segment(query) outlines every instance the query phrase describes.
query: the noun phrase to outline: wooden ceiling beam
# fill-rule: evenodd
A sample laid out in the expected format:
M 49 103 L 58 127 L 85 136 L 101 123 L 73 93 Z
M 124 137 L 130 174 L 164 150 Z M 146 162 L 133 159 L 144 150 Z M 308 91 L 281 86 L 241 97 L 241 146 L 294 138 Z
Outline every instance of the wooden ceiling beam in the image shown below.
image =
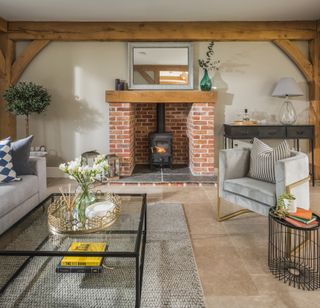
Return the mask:
M 7 111 L 6 105 L 7 104 L 2 97 L 2 93 L 10 86 L 10 77 L 12 64 L 14 60 L 15 56 L 15 42 L 8 39 L 7 34 L 2 34 L 0 37 L 0 47 L 2 51 L 5 60 L 5 64 L 4 75 L 0 76 L 0 139 L 10 136 L 14 139 L 16 136 L 16 117 Z
M 313 68 L 312 64 L 303 54 L 298 47 L 288 40 L 274 40 L 273 43 L 279 47 L 296 65 L 305 77 L 308 82 L 312 82 L 313 80 Z
M 0 17 L 0 32 L 7 32 L 7 23 L 8 25 L 7 21 Z
M 0 76 L 4 76 L 5 74 L 6 65 L 5 58 L 3 54 L 2 50 L 0 50 Z
M 8 31 L 10 39 L 15 40 L 32 40 L 39 39 L 44 40 L 67 41 L 165 41 L 207 41 L 211 40 L 218 41 L 267 41 L 280 39 L 301 40 L 310 40 L 314 38 L 316 33 L 317 25 L 317 21 L 289 21 L 287 22 L 8 22 Z
M 318 26 L 317 37 L 309 43 L 309 51 L 310 57 L 313 67 L 313 80 L 309 84 L 310 109 L 310 122 L 315 125 L 315 169 L 316 179 L 320 179 L 320 24 L 318 21 Z
M 18 81 L 22 74 L 29 64 L 38 53 L 49 44 L 50 40 L 34 40 L 29 44 L 23 52 L 16 60 L 12 66 L 11 75 L 11 83 L 14 84 Z

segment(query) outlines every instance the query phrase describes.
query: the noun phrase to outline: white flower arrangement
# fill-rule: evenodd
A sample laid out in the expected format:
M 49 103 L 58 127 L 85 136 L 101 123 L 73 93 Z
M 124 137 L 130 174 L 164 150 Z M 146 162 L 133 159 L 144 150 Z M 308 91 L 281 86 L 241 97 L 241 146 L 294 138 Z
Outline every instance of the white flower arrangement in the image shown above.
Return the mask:
M 106 160 L 104 155 L 99 155 L 95 158 L 93 166 L 83 165 L 81 158 L 77 158 L 73 161 L 68 162 L 63 164 L 60 164 L 59 169 L 63 171 L 64 173 L 68 174 L 70 178 L 76 180 L 82 188 L 86 187 L 93 183 L 97 180 L 102 180 L 109 168 L 109 166 Z

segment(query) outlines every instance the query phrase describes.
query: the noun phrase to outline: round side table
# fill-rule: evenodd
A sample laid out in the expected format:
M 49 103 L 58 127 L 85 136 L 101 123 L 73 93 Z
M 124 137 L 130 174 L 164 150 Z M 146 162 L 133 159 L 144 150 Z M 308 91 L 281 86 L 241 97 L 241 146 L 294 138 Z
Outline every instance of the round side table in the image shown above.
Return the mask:
M 317 226 L 310 228 L 300 228 L 292 225 L 273 214 L 275 208 L 271 208 L 269 212 L 269 231 L 268 254 L 268 262 L 269 268 L 273 275 L 291 286 L 301 289 L 308 290 L 317 290 L 320 286 L 320 267 L 319 230 L 320 217 L 315 215 L 319 223 Z

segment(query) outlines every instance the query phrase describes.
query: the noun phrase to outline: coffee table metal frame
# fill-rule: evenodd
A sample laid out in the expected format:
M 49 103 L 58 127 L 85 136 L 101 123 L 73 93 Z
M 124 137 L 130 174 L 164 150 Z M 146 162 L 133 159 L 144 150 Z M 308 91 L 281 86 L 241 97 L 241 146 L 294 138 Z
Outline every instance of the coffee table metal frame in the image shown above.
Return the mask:
M 135 306 L 136 308 L 140 307 L 141 300 L 144 262 L 147 231 L 147 194 L 118 194 L 119 196 L 128 197 L 142 197 L 142 203 L 138 228 L 137 230 L 108 230 L 108 234 L 137 234 L 134 251 L 132 252 L 125 251 L 121 252 L 110 251 L 100 252 L 87 252 L 79 253 L 81 252 L 58 251 L 50 251 L 40 250 L 50 237 L 48 236 L 33 250 L 0 250 L 0 256 L 26 256 L 28 257 L 4 285 L 0 290 L 0 296 L 10 284 L 22 271 L 31 260 L 33 257 L 42 256 L 53 257 L 76 256 L 84 256 L 116 258 L 131 258 L 135 259 Z M 50 195 L 31 211 L 24 216 L 9 229 L 5 233 L 9 232 L 14 227 L 35 211 L 46 204 L 50 199 L 53 201 L 55 197 L 62 195 L 55 193 Z

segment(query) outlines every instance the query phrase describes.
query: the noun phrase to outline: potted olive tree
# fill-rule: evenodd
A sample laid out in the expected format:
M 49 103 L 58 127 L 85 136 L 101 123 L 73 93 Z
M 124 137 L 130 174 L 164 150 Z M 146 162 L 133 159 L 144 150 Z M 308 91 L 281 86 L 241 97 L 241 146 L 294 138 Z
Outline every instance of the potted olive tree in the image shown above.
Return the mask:
M 45 88 L 32 82 L 20 82 L 15 85 L 10 86 L 4 93 L 3 97 L 8 103 L 7 107 L 8 111 L 16 115 L 21 115 L 25 116 L 26 120 L 26 135 L 29 136 L 29 119 L 31 113 L 37 113 L 39 114 L 44 111 L 51 101 L 51 97 Z

